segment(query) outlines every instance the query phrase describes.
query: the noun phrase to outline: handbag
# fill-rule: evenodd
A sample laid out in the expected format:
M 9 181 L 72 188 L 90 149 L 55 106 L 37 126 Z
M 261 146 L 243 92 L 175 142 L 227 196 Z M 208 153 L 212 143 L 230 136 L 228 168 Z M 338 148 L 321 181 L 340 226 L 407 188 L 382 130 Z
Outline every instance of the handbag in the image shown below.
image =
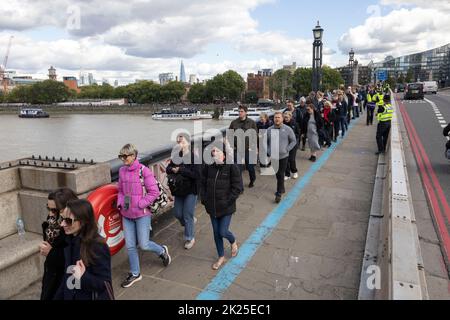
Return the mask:
M 114 292 L 111 283 L 108 281 L 104 281 L 104 283 L 107 295 L 107 299 L 100 299 L 103 300 L 115 300 Z M 92 300 L 99 300 L 99 297 L 98 292 L 94 291 L 93 293 L 92 291 Z
M 168 175 L 168 185 L 173 196 L 184 197 L 188 195 L 191 191 L 192 187 L 192 183 L 190 179 L 180 174 L 173 174 L 173 173 Z
M 150 211 L 154 214 L 158 213 L 169 204 L 169 198 L 167 194 L 159 181 L 156 180 L 159 191 L 159 195 L 158 196 L 152 204 L 148 207 Z M 142 165 L 139 171 L 139 176 L 140 180 L 143 190 L 143 194 L 144 196 L 148 193 L 146 189 L 143 174 L 143 167 Z

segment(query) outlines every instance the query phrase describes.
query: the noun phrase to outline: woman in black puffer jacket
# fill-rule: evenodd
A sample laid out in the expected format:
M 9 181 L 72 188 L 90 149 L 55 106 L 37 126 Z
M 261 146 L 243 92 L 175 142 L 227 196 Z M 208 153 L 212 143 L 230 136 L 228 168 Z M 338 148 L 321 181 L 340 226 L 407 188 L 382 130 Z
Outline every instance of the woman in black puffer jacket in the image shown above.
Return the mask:
M 201 186 L 201 201 L 210 217 L 213 228 L 215 243 L 219 258 L 216 263 L 213 264 L 212 269 L 217 270 L 222 266 L 225 261 L 224 254 L 224 247 L 223 238 L 225 238 L 230 242 L 231 246 L 232 257 L 237 256 L 238 250 L 237 242 L 234 236 L 229 230 L 232 215 L 236 212 L 236 202 L 241 192 L 241 174 L 238 166 L 234 164 L 225 164 L 225 154 L 218 148 L 212 149 L 212 155 L 215 161 L 212 165 L 207 165 L 202 169 Z

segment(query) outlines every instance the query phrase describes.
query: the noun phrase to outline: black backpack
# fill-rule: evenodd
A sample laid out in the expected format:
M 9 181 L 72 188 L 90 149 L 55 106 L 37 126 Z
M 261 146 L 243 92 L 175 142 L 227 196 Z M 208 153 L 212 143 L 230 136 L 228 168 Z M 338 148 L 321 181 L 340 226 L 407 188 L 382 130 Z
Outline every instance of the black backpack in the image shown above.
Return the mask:
M 183 197 L 188 195 L 188 194 L 192 193 L 192 182 L 190 178 L 186 177 L 181 174 L 173 174 L 173 173 L 168 175 L 168 185 L 173 196 Z

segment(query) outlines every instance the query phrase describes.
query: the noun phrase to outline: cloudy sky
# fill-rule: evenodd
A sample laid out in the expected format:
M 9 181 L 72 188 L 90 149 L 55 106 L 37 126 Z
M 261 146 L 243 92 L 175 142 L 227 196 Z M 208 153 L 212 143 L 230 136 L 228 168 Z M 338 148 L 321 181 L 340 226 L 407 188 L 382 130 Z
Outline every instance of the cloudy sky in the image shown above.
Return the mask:
M 324 63 L 335 67 L 344 65 L 348 59 L 347 52 L 353 47 L 358 60 L 363 63 L 382 60 L 388 55 L 397 56 L 430 49 L 450 42 L 450 0 L 342 0 L 338 1 L 250 0 L 23 0 L 7 0 L 0 8 L 0 52 L 1 64 L 10 35 L 14 37 L 7 68 L 23 75 L 32 75 L 37 78 L 45 78 L 50 64 L 56 67 L 59 77 L 68 75 L 79 76 L 80 71 L 93 73 L 97 80 L 105 78 L 112 82 L 117 79 L 122 84 L 133 82 L 137 79 L 158 79 L 158 73 L 169 72 L 179 74 L 180 60 L 184 61 L 187 75 L 194 74 L 202 80 L 232 68 L 244 76 L 261 68 L 279 68 L 294 61 L 301 66 L 310 66 L 312 58 L 312 29 L 319 19 L 324 30 Z

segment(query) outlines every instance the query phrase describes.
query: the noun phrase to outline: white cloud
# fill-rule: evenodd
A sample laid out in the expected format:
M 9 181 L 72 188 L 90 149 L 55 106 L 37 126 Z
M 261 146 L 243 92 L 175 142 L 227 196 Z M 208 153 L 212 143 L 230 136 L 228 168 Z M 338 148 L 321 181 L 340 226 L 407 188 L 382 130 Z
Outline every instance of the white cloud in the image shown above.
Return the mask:
M 382 60 L 388 55 L 399 56 L 423 51 L 446 44 L 450 42 L 450 25 L 448 22 L 450 18 L 450 4 L 445 1 L 438 1 L 431 0 L 426 2 L 426 8 L 423 1 L 413 0 L 382 0 L 381 4 L 386 5 L 396 5 L 398 7 L 385 16 L 376 16 L 368 18 L 363 25 L 352 28 L 342 35 L 338 44 L 339 48 L 344 55 L 353 47 L 360 61 L 367 63 L 371 60 L 378 61 Z M 410 5 L 418 5 L 421 7 L 403 7 Z

